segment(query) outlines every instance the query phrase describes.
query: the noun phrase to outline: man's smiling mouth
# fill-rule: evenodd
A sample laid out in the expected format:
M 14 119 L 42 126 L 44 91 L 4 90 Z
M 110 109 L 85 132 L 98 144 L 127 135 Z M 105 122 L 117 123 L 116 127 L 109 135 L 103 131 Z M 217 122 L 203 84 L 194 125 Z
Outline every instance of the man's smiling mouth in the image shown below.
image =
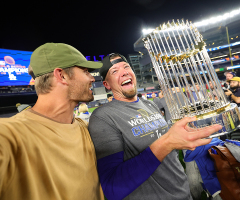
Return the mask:
M 132 80 L 130 79 L 123 81 L 121 85 L 122 85 L 122 86 L 126 84 L 131 83 Z

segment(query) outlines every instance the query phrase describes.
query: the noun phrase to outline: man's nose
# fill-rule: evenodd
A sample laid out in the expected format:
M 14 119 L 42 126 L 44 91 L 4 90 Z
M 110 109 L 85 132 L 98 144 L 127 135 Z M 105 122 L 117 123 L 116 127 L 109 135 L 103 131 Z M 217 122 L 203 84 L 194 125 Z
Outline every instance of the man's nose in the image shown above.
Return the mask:
M 127 71 L 124 69 L 122 76 L 125 76 L 129 74 L 128 71 Z
M 89 73 L 91 81 L 91 82 L 95 82 L 95 78 Z

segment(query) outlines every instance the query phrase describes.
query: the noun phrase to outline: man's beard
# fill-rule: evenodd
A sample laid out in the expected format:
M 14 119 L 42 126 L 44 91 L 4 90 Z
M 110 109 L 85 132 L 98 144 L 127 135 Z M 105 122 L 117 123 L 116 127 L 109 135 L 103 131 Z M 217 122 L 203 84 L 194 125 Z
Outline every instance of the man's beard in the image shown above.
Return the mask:
M 128 98 L 132 98 L 135 97 L 136 93 L 137 95 L 137 90 L 135 86 L 134 89 L 130 91 L 127 92 L 123 91 L 123 95 Z
M 78 87 L 80 86 L 76 84 L 69 86 L 68 97 L 73 100 L 77 102 L 90 102 L 94 100 L 94 98 L 93 94 L 89 94 L 89 89 L 85 88 L 85 91 L 82 87 Z M 81 91 L 83 92 L 78 92 Z
M 90 102 L 94 100 L 94 96 L 93 95 L 91 96 L 87 97 L 89 98 L 84 98 L 81 96 L 82 97 L 78 97 L 77 96 L 76 101 L 81 102 L 85 102 L 86 103 Z
M 230 89 L 235 89 L 239 88 L 238 84 L 237 86 L 230 86 Z

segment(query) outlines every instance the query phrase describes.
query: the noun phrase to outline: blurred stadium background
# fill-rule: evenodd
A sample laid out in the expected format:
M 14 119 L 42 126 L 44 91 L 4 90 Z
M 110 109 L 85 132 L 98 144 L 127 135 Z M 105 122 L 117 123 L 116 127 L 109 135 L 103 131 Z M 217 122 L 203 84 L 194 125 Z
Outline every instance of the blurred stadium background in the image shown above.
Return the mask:
M 216 72 L 221 82 L 225 79 L 224 73 L 227 71 L 234 71 L 240 77 L 240 25 L 240 8 L 231 12 L 194 23 L 202 35 L 205 41 L 207 50 L 211 59 Z M 16 103 L 27 104 L 33 106 L 37 100 L 37 96 L 34 87 L 34 82 L 28 74 L 27 72 L 32 52 L 18 50 L 0 49 L 0 117 L 9 117 L 17 113 Z M 159 84 L 148 53 L 143 44 L 142 39 L 148 30 L 144 30 L 142 35 L 133 45 L 134 50 L 136 53 L 127 55 L 127 58 L 137 77 L 137 87 L 138 93 L 147 94 L 148 98 L 151 99 L 152 92 L 158 93 L 160 90 Z M 96 80 L 93 84 L 94 101 L 88 103 L 89 111 L 92 112 L 97 107 L 107 102 L 107 95 L 98 70 L 97 70 L 92 73 Z M 97 61 L 101 61 L 104 56 L 104 55 L 97 56 L 86 56 L 87 60 Z

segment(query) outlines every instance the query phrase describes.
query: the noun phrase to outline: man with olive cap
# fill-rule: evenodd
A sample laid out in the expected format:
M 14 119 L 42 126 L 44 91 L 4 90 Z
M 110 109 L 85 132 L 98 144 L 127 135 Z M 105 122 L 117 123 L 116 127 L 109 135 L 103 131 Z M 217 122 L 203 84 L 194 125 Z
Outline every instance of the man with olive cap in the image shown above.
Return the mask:
M 48 200 L 52 199 L 57 200 L 62 200 L 97 199 L 102 200 L 104 199 L 97 172 L 95 151 L 86 125 L 83 120 L 73 118 L 73 111 L 79 101 L 88 102 L 93 100 L 93 95 L 90 89 L 95 80 L 89 72 L 90 71 L 102 67 L 101 63 L 87 61 L 83 55 L 76 49 L 69 45 L 61 43 L 46 43 L 35 50 L 32 54 L 30 63 L 35 77 L 35 87 L 38 97 L 36 104 L 32 107 L 10 118 L 4 119 L 0 119 L 0 150 L 1 154 L 0 161 L 0 200 L 7 200 L 13 199 L 24 200 Z
M 106 57 L 102 60 L 103 66 L 99 71 L 103 79 L 103 83 L 107 90 L 111 90 L 114 96 L 114 100 L 94 110 L 90 118 L 89 129 L 96 151 L 98 171 L 100 180 L 104 193 L 108 200 L 132 199 L 137 200 L 141 199 L 162 200 L 188 200 L 192 199 L 190 193 L 188 182 L 182 166 L 179 161 L 177 153 L 175 149 L 189 149 L 193 150 L 198 146 L 208 144 L 212 139 L 201 139 L 207 137 L 221 128 L 221 125 L 215 125 L 204 130 L 192 131 L 187 127 L 187 123 L 197 119 L 194 117 L 187 117 L 177 122 L 168 130 L 168 125 L 153 102 L 137 98 L 136 78 L 135 75 L 126 59 L 117 52 Z

